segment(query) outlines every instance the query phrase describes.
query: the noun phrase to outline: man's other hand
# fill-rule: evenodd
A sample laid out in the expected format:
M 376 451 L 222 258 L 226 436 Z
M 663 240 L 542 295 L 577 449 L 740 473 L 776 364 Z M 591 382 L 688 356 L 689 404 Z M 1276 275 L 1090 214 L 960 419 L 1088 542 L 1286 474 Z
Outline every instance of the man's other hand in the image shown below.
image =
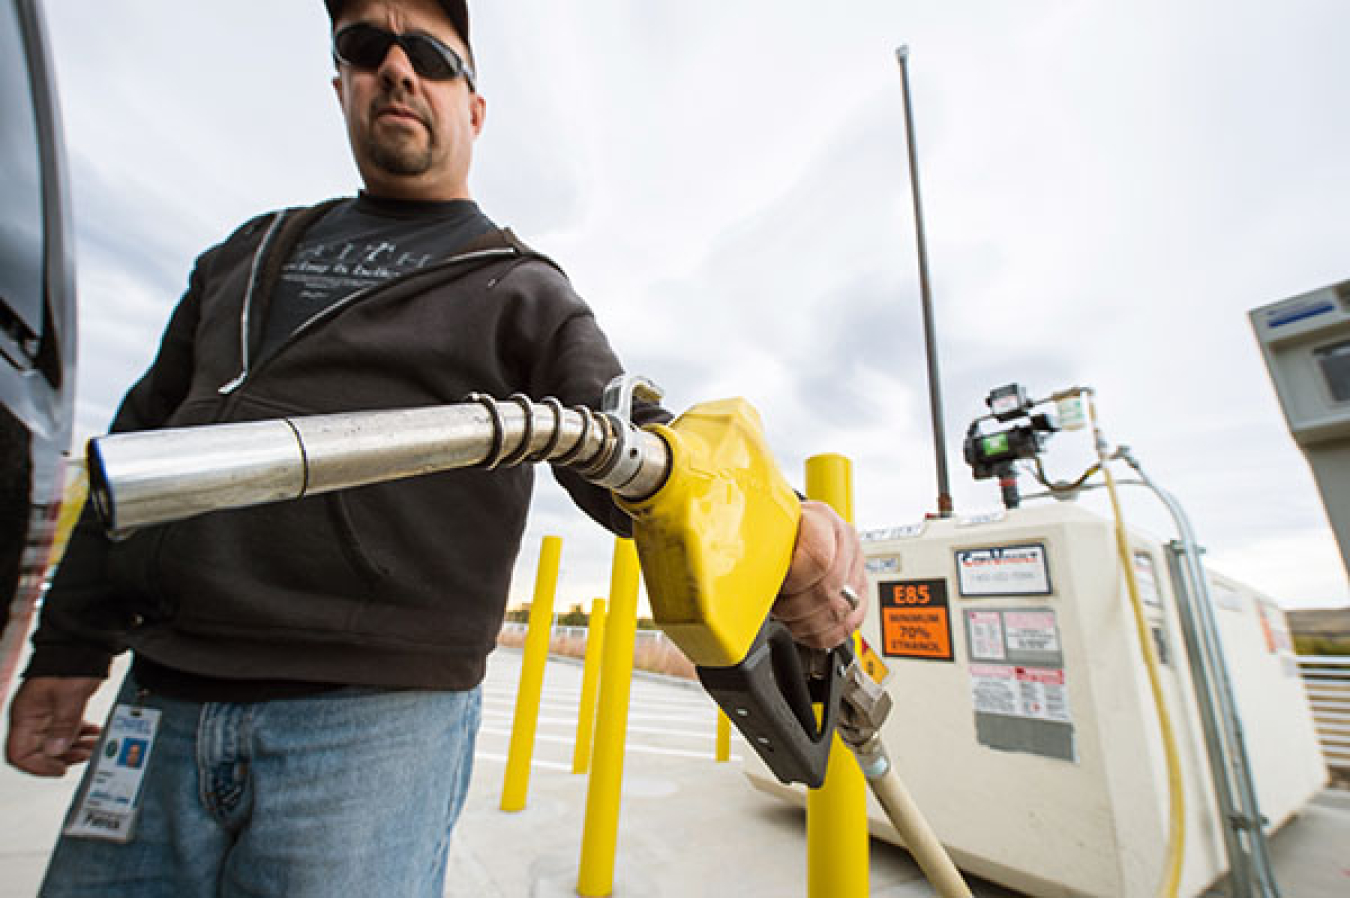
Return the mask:
M 845 641 L 861 624 L 866 613 L 868 593 L 862 548 L 856 530 L 825 503 L 807 500 L 802 503 L 802 515 L 790 568 L 772 610 L 773 616 L 786 624 L 797 642 L 814 648 L 829 649 Z M 857 607 L 852 609 L 843 589 L 850 586 L 858 600 Z
M 25 681 L 15 694 L 10 706 L 10 726 L 6 746 L 6 759 L 14 767 L 37 776 L 59 777 L 65 774 L 70 766 L 88 761 L 95 746 L 101 728 L 83 720 L 84 710 L 89 698 L 103 682 L 101 678 L 67 677 L 35 677 Z

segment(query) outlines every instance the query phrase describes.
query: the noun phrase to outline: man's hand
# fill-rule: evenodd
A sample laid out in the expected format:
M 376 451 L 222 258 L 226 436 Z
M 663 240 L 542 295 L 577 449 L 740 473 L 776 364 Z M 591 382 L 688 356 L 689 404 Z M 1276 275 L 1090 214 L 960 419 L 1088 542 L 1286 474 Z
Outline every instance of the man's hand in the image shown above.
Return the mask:
M 87 761 L 94 749 L 100 728 L 83 720 L 84 710 L 89 698 L 104 681 L 99 678 L 34 677 L 25 681 L 15 694 L 10 706 L 10 726 L 6 747 L 6 759 L 14 767 L 37 776 L 60 777 L 72 766 Z
M 868 592 L 861 544 L 855 528 L 840 518 L 828 504 L 807 500 L 802 504 L 802 515 L 790 569 L 772 609 L 773 616 L 787 625 L 796 641 L 814 648 L 829 649 L 845 641 L 861 624 L 866 612 Z M 858 599 L 856 610 L 852 608 L 842 589 L 849 586 Z

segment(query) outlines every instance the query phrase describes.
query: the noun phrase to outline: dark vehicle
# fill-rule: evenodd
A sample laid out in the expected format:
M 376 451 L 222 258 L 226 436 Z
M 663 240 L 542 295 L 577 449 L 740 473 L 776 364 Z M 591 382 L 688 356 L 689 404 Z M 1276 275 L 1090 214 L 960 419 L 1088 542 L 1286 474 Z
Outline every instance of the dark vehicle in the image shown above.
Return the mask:
M 41 11 L 35 0 L 0 0 L 0 594 L 7 606 L 0 638 L 0 695 L 9 682 L 40 595 L 55 533 L 63 486 L 63 455 L 69 447 L 72 429 L 76 325 L 74 280 L 65 163 L 51 64 Z

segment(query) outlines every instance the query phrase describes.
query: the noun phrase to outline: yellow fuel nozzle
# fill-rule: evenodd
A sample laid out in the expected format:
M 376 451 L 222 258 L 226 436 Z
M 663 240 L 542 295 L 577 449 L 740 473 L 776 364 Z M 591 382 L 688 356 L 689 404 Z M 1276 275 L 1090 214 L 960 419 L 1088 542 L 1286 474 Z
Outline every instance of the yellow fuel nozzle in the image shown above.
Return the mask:
M 823 782 L 842 692 L 842 675 L 850 656 L 847 644 L 831 653 L 827 664 L 818 674 L 784 625 L 770 618 L 770 610 L 791 564 L 801 513 L 800 500 L 783 477 L 766 445 L 758 413 L 739 397 L 696 405 L 668 425 L 649 425 L 644 429 L 659 436 L 668 450 L 665 479 L 654 493 L 644 498 L 616 498 L 634 520 L 634 537 L 656 623 L 695 664 L 702 684 L 779 779 L 819 787 Z M 813 705 L 823 705 L 818 721 Z
M 618 500 L 634 519 L 634 533 L 655 621 L 696 665 L 722 668 L 742 661 L 761 628 L 789 568 L 801 513 L 799 500 L 781 474 L 765 443 L 758 414 L 744 399 L 727 399 L 696 405 L 668 425 L 648 425 L 670 448 L 670 465 L 665 484 L 651 497 L 638 501 Z

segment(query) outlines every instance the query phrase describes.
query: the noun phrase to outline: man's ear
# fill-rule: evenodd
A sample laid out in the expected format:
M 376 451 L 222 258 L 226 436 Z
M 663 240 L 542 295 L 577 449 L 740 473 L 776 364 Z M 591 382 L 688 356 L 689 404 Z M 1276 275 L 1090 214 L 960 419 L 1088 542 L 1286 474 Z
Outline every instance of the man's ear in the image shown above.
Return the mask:
M 470 95 L 470 103 L 471 123 L 475 137 L 482 133 L 481 132 L 486 120 L 487 108 L 486 100 L 482 95 L 475 92 Z
M 343 103 L 344 96 L 343 91 L 344 89 L 342 79 L 340 74 L 335 74 L 331 82 L 340 105 L 340 107 Z

